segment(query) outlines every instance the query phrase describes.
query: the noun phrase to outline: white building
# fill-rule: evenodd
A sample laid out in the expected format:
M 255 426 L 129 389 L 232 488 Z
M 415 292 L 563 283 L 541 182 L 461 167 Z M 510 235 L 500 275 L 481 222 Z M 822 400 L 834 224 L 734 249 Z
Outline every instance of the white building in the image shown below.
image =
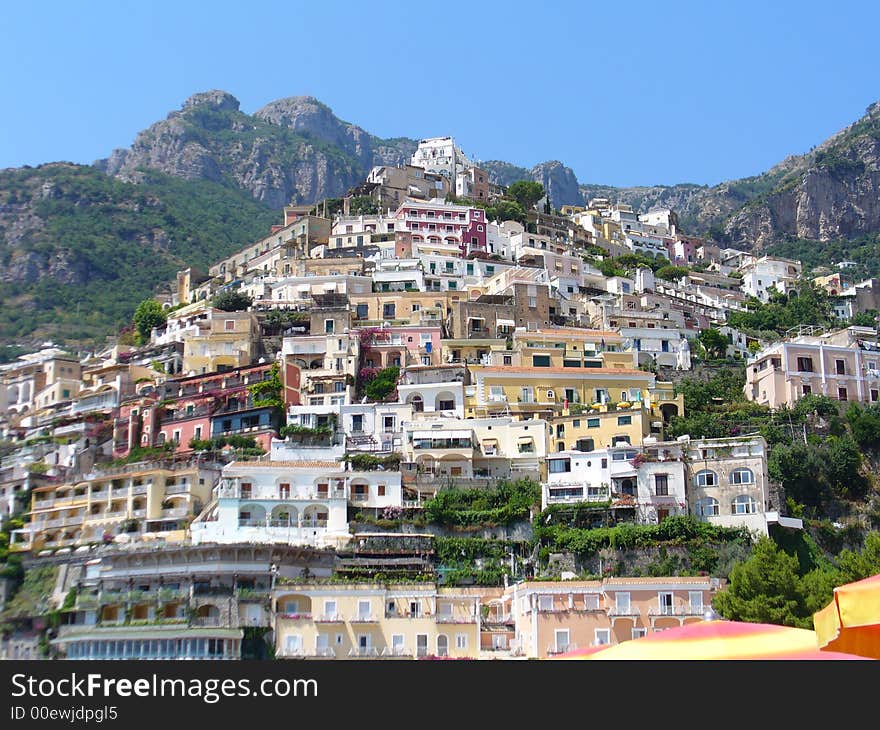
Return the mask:
M 619 442 L 620 446 L 587 452 L 573 451 L 557 452 L 547 457 L 547 480 L 542 486 L 542 510 L 552 504 L 582 502 L 607 502 L 634 506 L 639 523 L 655 523 L 669 516 L 687 514 L 686 476 L 681 445 L 676 442 L 652 442 L 649 436 L 641 448 Z
M 424 168 L 425 172 L 442 174 L 448 179 L 453 180 L 468 167 L 474 167 L 474 164 L 455 143 L 454 138 L 448 136 L 422 139 L 412 157 L 410 162 L 412 166 Z
M 319 547 L 343 547 L 350 539 L 347 516 L 348 505 L 378 509 L 402 504 L 401 478 L 399 472 L 377 471 L 347 471 L 339 461 L 316 462 L 251 461 L 232 463 L 224 467 L 221 479 L 214 491 L 215 499 L 190 526 L 192 543 L 277 543 L 307 545 Z
M 740 269 L 743 275 L 742 284 L 742 290 L 746 295 L 756 297 L 764 302 L 769 301 L 773 289 L 781 293 L 787 292 L 795 283 L 802 273 L 802 266 L 800 262 L 795 260 L 764 256 L 742 265 Z

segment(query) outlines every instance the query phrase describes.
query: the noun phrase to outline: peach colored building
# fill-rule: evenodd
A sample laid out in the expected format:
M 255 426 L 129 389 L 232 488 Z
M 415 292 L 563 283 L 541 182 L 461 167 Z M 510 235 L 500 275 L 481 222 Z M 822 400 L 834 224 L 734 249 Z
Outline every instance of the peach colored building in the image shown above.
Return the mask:
M 618 643 L 683 624 L 703 620 L 721 583 L 717 578 L 703 577 L 647 577 L 613 578 L 592 581 L 524 582 L 508 587 L 502 597 L 489 601 L 489 615 L 483 619 L 484 633 L 490 637 L 484 641 L 490 651 L 492 640 L 500 645 L 503 626 L 507 628 L 507 646 L 503 649 L 497 645 L 494 652 L 500 656 L 504 652 L 529 658 L 548 658 L 577 648 Z
M 875 329 L 870 327 L 850 327 L 836 332 L 821 333 L 805 328 L 805 333 L 790 340 L 776 343 L 759 352 L 747 367 L 744 393 L 749 400 L 775 408 L 785 405 L 791 406 L 804 395 L 816 394 L 842 401 L 877 402 L 880 398 L 880 350 Z

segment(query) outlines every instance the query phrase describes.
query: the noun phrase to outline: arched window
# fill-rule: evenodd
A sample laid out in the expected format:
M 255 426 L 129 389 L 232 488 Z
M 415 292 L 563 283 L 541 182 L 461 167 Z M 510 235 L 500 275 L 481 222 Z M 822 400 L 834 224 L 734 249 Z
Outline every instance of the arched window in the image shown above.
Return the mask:
M 708 496 L 697 501 L 695 505 L 696 515 L 699 516 L 714 516 L 719 514 L 719 502 L 714 498 Z
M 718 485 L 718 481 L 716 473 L 710 470 L 703 470 L 696 473 L 694 477 L 694 485 L 698 487 L 714 487 Z
M 743 514 L 753 514 L 757 512 L 757 501 L 750 495 L 740 495 L 734 499 L 731 505 L 732 514 L 738 515 Z
M 740 485 L 755 484 L 754 473 L 749 468 L 740 468 L 732 471 L 729 476 L 729 484 Z

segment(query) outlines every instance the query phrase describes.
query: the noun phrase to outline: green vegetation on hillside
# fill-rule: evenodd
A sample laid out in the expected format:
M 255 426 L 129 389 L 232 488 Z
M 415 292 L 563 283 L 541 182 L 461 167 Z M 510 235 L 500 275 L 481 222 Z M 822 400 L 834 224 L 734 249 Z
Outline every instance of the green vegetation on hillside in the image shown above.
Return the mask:
M 68 346 L 103 344 L 104 338 L 129 324 L 138 304 L 174 280 L 178 270 L 192 265 L 205 269 L 215 261 L 262 236 L 279 216 L 240 190 L 205 181 L 187 181 L 149 171 L 141 184 L 124 183 L 88 166 L 53 164 L 0 172 L 0 205 L 11 203 L 30 208 L 38 219 L 19 240 L 4 249 L 0 263 L 7 268 L 18 258 L 26 255 L 40 272 L 36 280 L 0 283 L 0 342 L 35 343 L 49 338 Z M 8 236 L 9 214 L 0 218 L 0 230 Z

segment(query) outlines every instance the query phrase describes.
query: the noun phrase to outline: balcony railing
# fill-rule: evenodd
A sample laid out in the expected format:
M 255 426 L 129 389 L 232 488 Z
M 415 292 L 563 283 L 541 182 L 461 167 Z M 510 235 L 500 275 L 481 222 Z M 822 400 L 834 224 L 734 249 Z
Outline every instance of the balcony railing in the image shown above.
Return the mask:
M 359 613 L 351 618 L 350 621 L 352 623 L 374 623 L 378 621 L 378 617 L 374 614 L 370 613 L 365 614 Z
M 436 623 L 455 624 L 470 624 L 476 622 L 476 617 L 472 615 L 436 615 Z
M 632 618 L 641 616 L 641 609 L 634 607 L 630 607 L 626 609 L 615 607 L 617 606 L 608 607 L 607 614 L 610 618 Z
M 175 484 L 171 485 L 167 485 L 165 490 L 167 495 L 185 494 L 189 492 L 189 485 L 185 484 Z
M 374 658 L 379 657 L 379 650 L 375 647 L 352 647 L 348 653 L 349 657 L 358 658 Z
M 697 616 L 702 616 L 705 610 L 705 606 L 677 605 L 675 606 L 653 606 L 648 609 L 648 613 L 649 617 L 668 616 L 680 617 Z
M 344 622 L 344 618 L 339 613 L 334 613 L 332 614 L 320 614 L 315 617 L 314 620 L 317 623 L 340 623 Z
M 557 655 L 566 653 L 574 650 L 578 648 L 576 644 L 572 643 L 567 644 L 559 644 L 561 645 L 554 644 L 548 647 L 547 652 L 548 655 Z
M 396 646 L 398 647 L 384 647 L 381 653 L 381 656 L 386 657 L 393 657 L 410 658 L 414 655 L 412 651 L 404 647 Z

